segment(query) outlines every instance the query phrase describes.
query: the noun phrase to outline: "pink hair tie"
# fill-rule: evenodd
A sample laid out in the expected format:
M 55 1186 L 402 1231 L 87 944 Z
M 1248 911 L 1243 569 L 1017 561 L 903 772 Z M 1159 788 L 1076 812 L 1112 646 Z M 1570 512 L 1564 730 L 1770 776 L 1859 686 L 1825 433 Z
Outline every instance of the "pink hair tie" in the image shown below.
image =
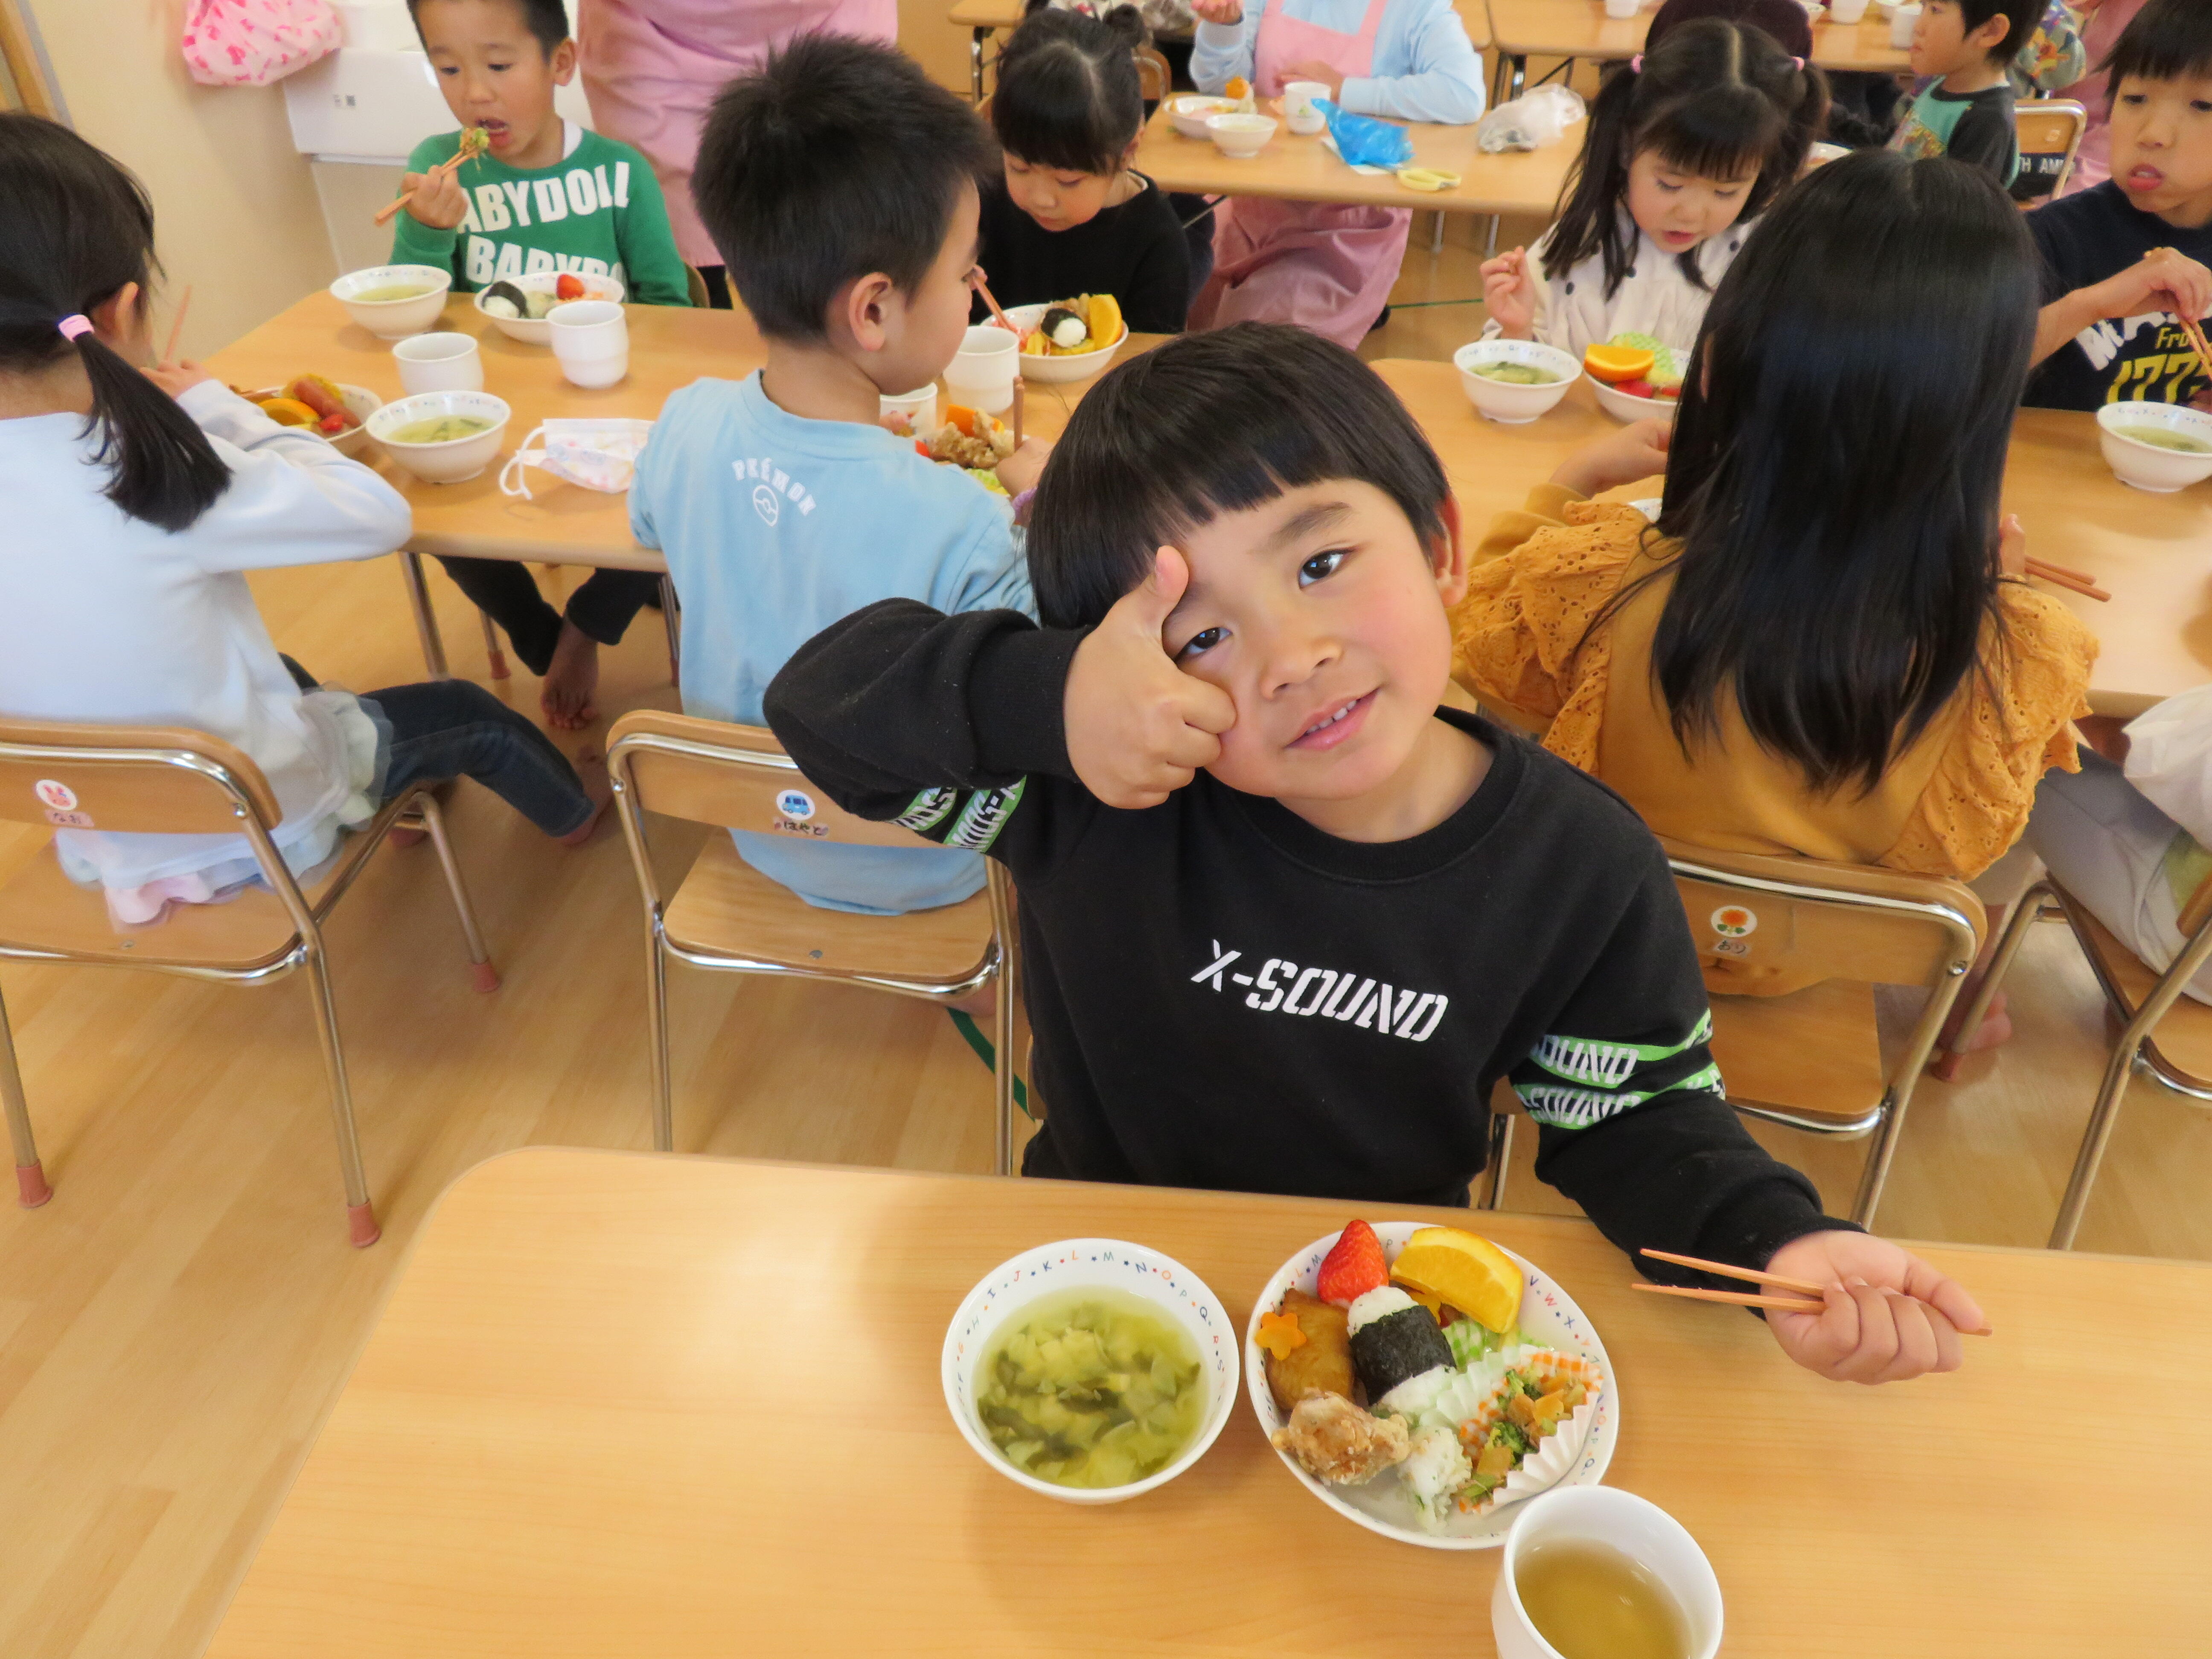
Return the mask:
M 84 335 L 94 332 L 94 325 L 88 319 L 82 314 L 73 314 L 60 319 L 57 325 L 58 331 L 66 338 L 75 342 Z
M 1640 75 L 1644 58 L 1642 54 L 1638 54 L 1630 60 L 1629 67 L 1632 75 Z
M 1796 70 L 1802 72 L 1805 70 L 1806 64 L 1805 60 L 1801 57 L 1792 55 L 1791 61 Z

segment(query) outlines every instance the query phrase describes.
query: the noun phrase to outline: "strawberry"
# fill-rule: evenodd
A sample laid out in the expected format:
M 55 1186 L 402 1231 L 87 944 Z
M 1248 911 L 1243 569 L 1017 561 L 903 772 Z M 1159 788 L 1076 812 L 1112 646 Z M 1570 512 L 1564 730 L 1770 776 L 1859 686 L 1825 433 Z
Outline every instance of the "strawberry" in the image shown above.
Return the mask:
M 1656 389 L 1654 395 L 1661 399 L 1679 400 L 1681 390 L 1680 383 Z
M 585 297 L 586 290 L 580 277 L 571 273 L 562 273 L 556 277 L 556 296 L 558 301 L 566 301 L 580 300 Z
M 1619 383 L 1614 389 L 1626 395 L 1647 399 L 1655 397 L 1654 388 L 1648 380 L 1638 379 Z
M 1382 1244 L 1369 1223 L 1356 1218 L 1347 1224 L 1318 1269 L 1316 1294 L 1322 1300 L 1343 1308 L 1367 1291 L 1383 1287 L 1389 1281 L 1389 1266 Z

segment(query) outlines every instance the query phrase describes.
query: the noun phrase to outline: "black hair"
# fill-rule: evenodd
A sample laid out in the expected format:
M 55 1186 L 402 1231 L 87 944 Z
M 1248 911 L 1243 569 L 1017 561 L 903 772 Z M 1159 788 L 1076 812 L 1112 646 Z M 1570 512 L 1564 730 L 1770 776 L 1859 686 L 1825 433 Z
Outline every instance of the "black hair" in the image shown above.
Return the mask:
M 1911 162 L 1894 152 L 1863 149 L 1821 168 L 1788 193 L 1755 228 L 1717 290 L 1691 359 L 1672 440 L 1662 508 L 1653 533 L 1681 544 L 1652 647 L 1652 678 L 1686 755 L 1693 736 L 1713 736 L 1729 701 L 1761 746 L 1799 766 L 1812 788 L 1830 793 L 1856 779 L 1869 791 L 1980 663 L 1985 627 L 2004 642 L 1997 602 L 2001 484 L 2036 326 L 2039 263 L 2021 214 L 1985 170 L 1942 158 Z
M 2121 80 L 2173 81 L 2212 76 L 2212 8 L 2200 0 L 2152 0 L 2128 23 L 2100 69 L 2108 73 L 2111 94 L 2117 96 Z
M 519 10 L 528 30 L 547 58 L 570 36 L 569 23 L 564 0 L 507 0 Z M 427 39 L 422 35 L 420 14 L 425 0 L 407 0 L 409 13 L 427 50 Z
M 92 407 L 84 432 L 102 434 L 94 459 L 112 475 L 103 493 L 128 515 L 174 532 L 194 523 L 227 489 L 230 473 L 199 428 L 164 391 L 89 331 L 71 341 L 58 327 L 64 319 L 92 313 L 133 283 L 140 288 L 139 305 L 159 268 L 154 257 L 152 204 L 141 184 L 113 160 L 64 126 L 25 112 L 0 112 L 0 373 L 36 375 L 76 353 L 91 385 Z
M 1128 147 L 1141 131 L 1145 113 L 1134 51 L 1146 43 L 1147 30 L 1135 5 L 1117 6 L 1100 18 L 1033 1 L 1030 13 L 1013 34 L 998 61 L 996 88 L 990 103 L 990 123 L 1004 151 L 1031 165 L 1088 173 L 1118 173 Z
M 829 307 L 841 288 L 870 273 L 884 272 L 902 292 L 911 292 L 939 256 L 961 194 L 998 170 L 988 131 L 966 101 L 933 82 L 913 59 L 888 46 L 830 34 L 803 34 L 769 57 L 759 72 L 733 80 L 717 96 L 704 125 L 691 184 L 695 204 L 741 298 L 763 335 L 802 343 L 823 338 Z
M 1648 149 L 1686 173 L 1721 179 L 1755 172 L 1741 217 L 1753 219 L 1798 175 L 1826 115 L 1828 88 L 1820 70 L 1790 56 L 1764 30 L 1706 16 L 1678 26 L 1638 60 L 1609 74 L 1590 106 L 1583 146 L 1562 188 L 1562 208 L 1541 254 L 1545 275 L 1557 277 L 1593 255 L 1603 256 L 1604 294 L 1610 298 L 1632 269 L 1638 236 L 1624 208 L 1632 161 Z M 1677 256 L 1680 269 L 1695 286 L 1705 287 L 1697 246 Z
M 1970 33 L 2001 14 L 2008 21 L 2005 36 L 1990 48 L 1987 56 L 1991 63 L 2009 64 L 2026 46 L 2029 33 L 2040 20 L 2047 0 L 1955 0 L 1962 14 L 1962 32 Z
M 1302 486 L 1343 477 L 1366 482 L 1391 497 L 1425 547 L 1444 537 L 1443 508 L 1449 493 L 1443 468 L 1423 432 L 1388 386 L 1353 353 L 1295 325 L 1247 322 L 1175 338 L 1112 369 L 1077 405 L 1038 484 L 1028 538 L 1028 559 L 1041 620 L 1049 628 L 1091 626 L 1151 573 L 1157 550 L 1224 513 L 1247 510 Z

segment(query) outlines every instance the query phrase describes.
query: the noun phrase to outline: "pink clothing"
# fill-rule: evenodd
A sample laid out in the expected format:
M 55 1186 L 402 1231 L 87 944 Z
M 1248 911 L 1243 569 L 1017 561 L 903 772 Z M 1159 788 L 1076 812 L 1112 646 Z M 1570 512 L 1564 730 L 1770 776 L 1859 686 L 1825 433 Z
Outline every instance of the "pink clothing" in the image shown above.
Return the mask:
M 2102 0 L 2102 3 L 2084 14 L 2081 33 L 2093 72 L 2052 95 L 2079 101 L 2087 108 L 2088 120 L 2075 168 L 2060 195 L 2071 195 L 2106 181 L 2110 176 L 2109 77 L 2096 67 L 2105 61 L 2123 32 L 2148 0 Z
M 1215 269 L 1191 307 L 1188 326 L 1194 331 L 1249 319 L 1296 324 L 1350 349 L 1357 347 L 1387 304 L 1407 243 L 1412 215 L 1408 210 L 1232 197 L 1216 207 Z M 1261 96 L 1279 96 L 1291 65 L 1318 59 L 1347 79 L 1370 75 L 1376 41 L 1389 0 L 1370 0 L 1355 36 L 1287 17 L 1278 0 L 1267 0 L 1254 45 L 1255 90 Z
M 649 159 L 661 184 L 678 249 L 694 266 L 724 263 L 697 217 L 691 198 L 690 179 L 704 114 L 725 82 L 758 69 L 770 52 L 801 33 L 820 31 L 894 44 L 897 31 L 897 0 L 580 0 L 579 41 L 583 79 L 598 130 L 640 150 Z

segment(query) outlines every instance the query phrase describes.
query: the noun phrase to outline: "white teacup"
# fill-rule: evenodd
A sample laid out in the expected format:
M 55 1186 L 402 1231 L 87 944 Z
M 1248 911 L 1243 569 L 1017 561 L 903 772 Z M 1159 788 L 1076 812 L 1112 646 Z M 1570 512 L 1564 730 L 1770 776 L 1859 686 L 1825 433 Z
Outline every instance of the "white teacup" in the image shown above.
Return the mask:
M 1869 8 L 1869 0 L 1828 0 L 1830 21 L 1839 25 L 1856 26 L 1863 21 Z
M 1916 0 L 1911 3 L 1897 5 L 1892 15 L 1890 40 L 1893 49 L 1910 51 L 1921 9 Z
M 1311 135 L 1322 131 L 1327 125 L 1325 117 L 1315 106 L 1316 100 L 1330 98 L 1332 93 L 1326 83 L 1300 81 L 1285 83 L 1283 92 L 1283 111 L 1289 131 L 1296 134 Z
M 926 435 L 936 427 L 936 385 L 932 382 L 915 391 L 900 394 L 879 394 L 879 416 L 903 416 L 917 437 Z
M 482 391 L 485 381 L 478 343 L 472 336 L 454 332 L 433 332 L 403 340 L 392 349 L 404 392 L 410 395 L 439 392 Z
M 1686 1528 L 1655 1504 L 1630 1492 L 1607 1486 L 1558 1487 L 1527 1501 L 1507 1535 L 1492 1599 L 1492 1625 L 1498 1659 L 1562 1659 L 1558 1651 L 1538 1633 L 1522 1604 L 1516 1579 L 1522 1559 L 1537 1545 L 1571 1540 L 1609 1545 L 1642 1565 L 1666 1587 L 1688 1620 L 1688 1659 L 1715 1659 L 1723 1635 L 1723 1606 L 1717 1581 L 1705 1556 Z
M 614 301 L 586 300 L 556 305 L 547 314 L 552 349 L 565 377 L 574 384 L 585 388 L 601 388 L 617 384 L 627 375 L 629 349 L 625 313 L 622 305 Z
M 1640 9 L 1640 0 L 1605 0 L 1604 8 L 1606 15 L 1610 19 L 1625 20 L 1635 17 Z
M 1018 337 L 993 322 L 968 328 L 963 345 L 946 368 L 944 376 L 947 389 L 957 402 L 994 415 L 1012 406 L 1014 386 L 1018 370 Z

